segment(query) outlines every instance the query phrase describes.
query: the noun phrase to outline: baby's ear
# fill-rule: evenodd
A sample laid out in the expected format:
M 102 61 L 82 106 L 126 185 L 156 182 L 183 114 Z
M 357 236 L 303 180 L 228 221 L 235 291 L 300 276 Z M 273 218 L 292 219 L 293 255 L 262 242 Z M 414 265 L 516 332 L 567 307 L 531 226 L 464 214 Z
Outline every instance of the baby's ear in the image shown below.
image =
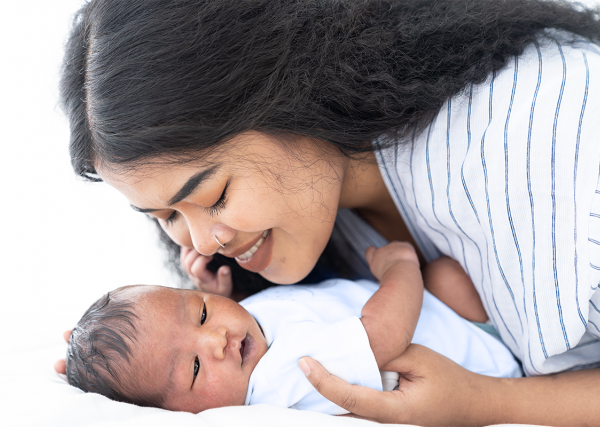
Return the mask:
M 66 375 L 66 361 L 65 359 L 61 359 L 56 362 L 55 361 L 54 367 L 55 371 L 60 374 Z
M 68 344 L 72 331 L 72 330 L 66 330 L 63 334 L 64 341 L 65 340 Z

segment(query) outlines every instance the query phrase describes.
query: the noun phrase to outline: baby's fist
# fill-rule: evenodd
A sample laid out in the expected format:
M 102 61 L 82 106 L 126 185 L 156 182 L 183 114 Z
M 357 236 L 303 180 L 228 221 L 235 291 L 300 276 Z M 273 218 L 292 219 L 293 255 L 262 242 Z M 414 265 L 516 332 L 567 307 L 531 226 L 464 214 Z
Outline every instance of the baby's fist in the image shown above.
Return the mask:
M 419 262 L 417 254 L 413 246 L 409 243 L 405 242 L 394 241 L 380 248 L 371 247 L 367 248 L 365 255 L 371 271 L 378 280 L 381 280 L 386 271 L 391 267 L 400 262 L 411 262 L 419 266 Z

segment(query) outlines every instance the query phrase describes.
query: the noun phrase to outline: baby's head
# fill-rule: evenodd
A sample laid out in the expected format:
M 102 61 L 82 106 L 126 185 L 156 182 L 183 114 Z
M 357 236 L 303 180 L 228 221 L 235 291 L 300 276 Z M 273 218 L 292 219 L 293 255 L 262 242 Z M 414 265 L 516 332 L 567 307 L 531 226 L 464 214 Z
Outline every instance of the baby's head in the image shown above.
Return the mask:
M 251 373 L 267 350 L 266 340 L 257 322 L 246 310 L 233 300 L 208 293 L 155 286 L 130 286 L 108 293 L 90 307 L 79 321 L 70 338 L 67 352 L 66 371 L 69 383 L 87 392 L 96 392 L 118 401 L 195 413 L 211 408 L 244 404 Z

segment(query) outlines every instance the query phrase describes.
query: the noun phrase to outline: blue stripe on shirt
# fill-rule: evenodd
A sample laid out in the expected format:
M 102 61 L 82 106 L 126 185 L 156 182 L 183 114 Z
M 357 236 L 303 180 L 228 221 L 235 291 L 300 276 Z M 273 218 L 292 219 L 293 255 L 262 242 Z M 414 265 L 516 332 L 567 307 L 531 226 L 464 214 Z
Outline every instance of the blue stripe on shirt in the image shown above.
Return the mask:
M 519 261 L 521 277 L 521 283 L 524 289 L 524 280 L 522 256 L 511 213 L 510 205 L 508 177 L 509 163 L 508 130 L 518 79 L 518 59 L 516 56 L 515 59 L 512 90 L 504 130 L 504 143 L 505 165 L 505 196 L 507 213 L 510 227 L 517 252 Z M 516 307 L 516 300 L 509 285 L 510 292 Z M 523 301 L 524 307 L 526 307 L 525 298 L 525 291 L 523 288 Z M 523 335 L 523 326 L 521 322 L 521 332 Z M 517 308 L 517 312 L 519 315 L 519 320 L 521 321 L 519 312 Z
M 461 181 L 465 194 L 480 226 L 481 224 L 477 210 L 473 202 L 464 177 L 464 164 L 468 156 L 471 145 L 471 116 L 472 108 L 473 88 L 473 84 L 471 84 L 469 94 L 469 99 L 467 115 L 467 149 L 461 165 Z M 485 285 L 483 282 L 484 273 L 483 268 L 483 256 L 480 248 L 474 240 L 469 237 L 474 244 L 478 252 L 480 260 L 480 276 L 482 281 L 481 286 L 484 296 L 482 299 L 486 307 L 487 312 L 491 313 L 487 296 Z
M 414 185 L 413 158 L 415 142 L 414 137 L 411 143 L 411 152 L 409 165 L 411 177 L 412 191 L 415 198 L 415 206 L 418 212 L 425 223 L 431 230 L 435 231 L 440 234 L 442 234 L 439 231 L 434 229 L 427 221 L 425 217 L 421 211 L 417 201 L 417 199 Z M 428 142 L 432 125 L 431 123 L 428 128 L 427 137 Z
M 461 232 L 472 241 L 469 236 L 468 237 L 462 228 L 461 228 L 456 219 L 452 210 L 452 205 L 450 195 L 451 178 L 450 157 L 450 138 L 451 116 L 451 99 L 448 100 L 447 123 L 446 139 L 447 155 L 447 181 L 446 194 L 449 212 L 452 219 L 454 223 Z M 461 245 L 463 260 L 463 264 L 466 272 L 469 277 L 472 277 L 469 270 L 467 265 L 463 239 L 459 239 Z
M 532 101 L 530 112 L 529 125 L 527 143 L 527 185 L 529 196 L 532 226 L 532 282 L 534 310 L 540 343 L 545 359 L 549 358 L 548 357 L 541 328 L 540 320 L 538 310 L 536 292 L 536 279 L 535 275 L 536 261 L 536 243 L 534 202 L 531 183 L 531 136 L 533 127 L 534 113 L 538 94 L 542 78 L 542 57 L 539 45 L 535 43 L 538 56 L 538 78 L 536 87 Z M 530 362 L 534 368 L 531 356 L 531 351 L 529 351 Z
M 587 328 L 587 323 L 581 311 L 578 295 L 578 272 L 577 263 L 578 259 L 577 248 L 577 202 L 576 198 L 577 178 L 577 171 L 578 161 L 581 130 L 587 99 L 589 84 L 589 69 L 585 52 L 582 52 L 583 57 L 586 68 L 586 83 L 581 111 L 579 120 L 575 151 L 574 168 L 574 173 L 573 178 L 574 182 L 573 187 L 574 192 L 573 195 L 575 225 L 574 228 L 574 260 L 575 282 L 575 296 L 577 308 L 580 319 L 585 327 Z
M 484 132 L 481 141 L 481 158 L 484 175 L 486 200 L 487 202 L 488 217 L 496 259 L 502 276 L 506 284 L 507 283 L 498 261 L 498 257 L 495 244 L 493 225 L 492 223 L 488 189 L 488 178 L 484 152 L 485 139 L 487 131 L 492 121 L 492 116 L 493 86 L 496 75 L 495 71 L 492 75 L 492 79 L 490 83 L 489 96 L 489 116 L 488 127 Z M 492 298 L 499 316 L 513 341 L 517 344 L 517 342 L 514 336 L 508 327 L 498 308 L 492 286 Z M 492 282 L 491 273 L 489 266 L 489 257 L 486 257 L 488 265 L 488 272 L 490 272 L 490 282 Z M 513 297 L 513 304 L 514 302 L 514 295 Z M 515 305 L 515 311 L 516 309 L 516 303 Z
M 431 204 L 432 212 L 435 218 L 442 228 L 444 227 L 437 216 L 435 209 L 435 194 L 432 181 L 429 152 L 430 140 L 430 133 L 432 125 L 430 125 L 428 131 L 426 143 L 426 164 L 429 184 L 431 195 Z M 453 259 L 457 259 L 451 246 L 449 241 L 444 233 L 430 226 L 431 229 L 435 231 L 444 238 L 448 247 L 448 251 Z

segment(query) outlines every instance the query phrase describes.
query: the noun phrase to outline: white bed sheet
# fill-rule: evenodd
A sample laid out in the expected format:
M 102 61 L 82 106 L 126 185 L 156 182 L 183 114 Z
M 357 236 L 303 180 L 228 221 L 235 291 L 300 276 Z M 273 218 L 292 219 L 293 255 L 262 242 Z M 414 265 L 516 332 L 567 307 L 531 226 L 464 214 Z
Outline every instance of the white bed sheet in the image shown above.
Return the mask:
M 255 427 L 314 427 L 321 426 L 344 427 L 366 427 L 380 425 L 369 421 L 345 417 L 334 417 L 315 412 L 278 408 L 265 405 L 244 406 L 213 409 L 196 415 L 182 412 L 174 412 L 153 408 L 143 408 L 128 404 L 115 402 L 96 394 L 87 394 L 69 385 L 52 368 L 54 361 L 63 356 L 66 349 L 65 344 L 57 344 L 25 352 L 9 352 L 3 348 L 0 357 L 0 427 L 109 427 L 133 426 L 156 427 L 174 426 L 181 427 L 213 427 L 232 426 Z

